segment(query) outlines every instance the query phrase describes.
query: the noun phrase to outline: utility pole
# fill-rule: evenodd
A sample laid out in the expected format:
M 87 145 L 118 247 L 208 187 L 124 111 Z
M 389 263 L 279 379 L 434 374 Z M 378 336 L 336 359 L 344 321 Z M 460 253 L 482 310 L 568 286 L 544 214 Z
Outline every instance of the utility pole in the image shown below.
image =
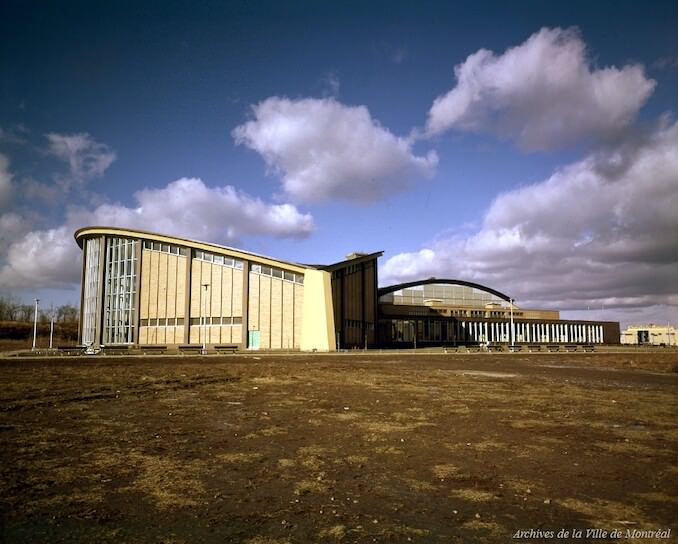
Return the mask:
M 510 334 L 511 346 L 513 349 L 514 345 L 514 331 L 513 310 L 513 299 L 510 299 Z
M 32 350 L 35 351 L 36 349 L 37 327 L 38 311 L 38 309 L 39 300 L 37 297 L 35 300 L 34 325 Z
M 203 339 L 202 354 L 205 355 L 207 354 L 206 346 L 207 324 L 207 314 L 206 316 L 207 308 L 207 294 L 209 285 L 210 284 L 206 283 L 201 285 L 204 289 L 203 304 L 204 308 L 202 313 L 204 314 L 203 319 L 204 319 L 203 324 Z
M 55 317 L 54 316 L 54 312 L 53 307 L 50 311 L 50 334 L 49 349 L 51 350 L 53 347 L 53 341 L 54 321 Z

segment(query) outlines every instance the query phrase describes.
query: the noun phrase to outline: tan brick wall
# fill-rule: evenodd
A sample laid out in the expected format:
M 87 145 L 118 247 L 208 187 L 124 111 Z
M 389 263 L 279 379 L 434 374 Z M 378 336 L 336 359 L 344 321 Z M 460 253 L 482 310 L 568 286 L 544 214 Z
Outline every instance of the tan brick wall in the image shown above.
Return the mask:
M 150 257 L 151 251 L 147 250 L 142 251 L 141 273 L 140 284 L 141 288 L 140 297 L 140 319 L 148 319 L 150 286 Z M 147 343 L 142 341 L 140 336 L 139 343 Z
M 303 295 L 304 289 L 302 285 L 265 275 L 249 273 L 249 297 L 247 330 L 253 331 L 260 330 L 260 349 L 292 349 L 300 347 L 303 311 Z
M 220 265 L 194 259 L 192 260 L 190 318 L 198 319 L 206 314 L 209 318 L 228 318 L 242 316 L 242 287 L 243 271 Z M 235 334 L 234 329 L 238 326 L 232 325 L 216 325 L 207 324 L 207 343 L 212 344 L 238 343 L 240 334 Z M 189 338 L 190 343 L 202 343 L 202 328 L 198 325 L 190 325 Z M 203 283 L 209 283 L 207 303 L 203 302 L 204 294 Z
M 263 349 L 270 349 L 271 345 L 270 339 L 271 323 L 271 305 L 270 301 L 271 297 L 271 278 L 266 276 L 260 276 L 260 288 L 259 292 L 260 298 L 259 312 L 260 340 L 260 347 Z
M 168 292 L 167 294 L 168 279 L 167 277 L 168 259 L 169 255 L 166 253 L 158 253 L 158 270 L 157 283 L 158 287 L 157 294 L 158 299 L 157 302 L 157 313 L 158 317 L 166 317 Z M 164 337 L 162 341 L 164 344 Z
M 271 349 L 282 349 L 282 280 L 273 278 L 271 280 L 271 297 L 270 308 L 271 316 L 270 345 Z
M 151 250 L 143 249 L 141 266 L 140 319 L 153 321 L 158 318 L 162 319 L 169 318 L 184 317 L 186 273 L 186 257 Z M 139 344 L 178 344 L 183 343 L 183 336 L 177 333 L 177 327 L 153 326 L 140 327 Z M 183 332 L 183 326 L 178 326 Z
M 190 317 L 199 317 L 201 310 L 201 295 L 200 291 L 201 279 L 201 262 L 196 260 L 192 260 L 191 267 L 190 305 Z M 193 343 L 192 338 L 190 343 Z
M 283 282 L 282 287 L 282 347 L 285 349 L 292 349 L 294 346 L 294 290 L 295 284 L 288 282 Z
M 248 330 L 260 330 L 259 310 L 260 304 L 260 274 L 249 273 L 249 294 L 248 317 Z
M 221 290 L 222 296 L 222 316 L 231 316 L 237 314 L 233 314 L 233 269 L 224 266 L 222 274 Z
M 232 282 L 233 288 L 233 295 L 232 308 L 234 316 L 243 316 L 243 270 L 233 269 L 233 278 Z
M 183 298 L 180 298 L 177 289 L 177 282 L 178 262 L 179 264 L 178 256 L 172 255 L 168 255 L 167 272 L 167 317 L 172 318 L 176 317 L 178 300 L 181 300 L 181 304 L 183 307 Z M 180 273 L 184 274 L 184 269 L 181 269 Z
M 208 269 L 211 270 L 210 279 L 210 289 L 209 287 L 211 301 L 210 304 L 210 311 L 209 315 L 212 317 L 220 317 L 222 315 L 222 299 L 221 295 L 222 291 L 222 272 L 223 266 L 215 265 L 208 265 Z
M 176 273 L 177 277 L 176 286 L 176 317 L 181 318 L 185 318 L 185 307 L 186 285 L 187 280 L 186 273 L 186 265 L 187 257 L 181 256 L 177 256 L 177 266 Z M 176 343 L 183 343 L 183 338 Z
M 232 331 L 232 338 L 231 342 L 234 343 L 238 343 L 238 344 L 242 342 L 242 325 L 235 325 L 231 327 Z
M 303 323 L 304 285 L 295 284 L 294 287 L 294 348 L 299 349 L 301 341 L 301 334 Z
M 158 270 L 159 256 L 158 252 L 150 251 L 150 266 L 149 275 L 150 279 L 149 290 L 149 308 L 148 313 L 149 317 L 157 317 L 158 313 L 157 295 L 158 291 Z

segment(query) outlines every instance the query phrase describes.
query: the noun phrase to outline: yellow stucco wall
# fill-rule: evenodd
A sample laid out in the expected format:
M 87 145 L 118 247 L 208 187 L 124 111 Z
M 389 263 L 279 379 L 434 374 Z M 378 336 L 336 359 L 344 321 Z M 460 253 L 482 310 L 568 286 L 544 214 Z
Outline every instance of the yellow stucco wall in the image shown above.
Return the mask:
M 305 271 L 304 286 L 303 315 L 301 345 L 301 351 L 336 351 L 335 327 L 333 314 L 331 280 L 331 275 L 328 271 L 314 270 Z

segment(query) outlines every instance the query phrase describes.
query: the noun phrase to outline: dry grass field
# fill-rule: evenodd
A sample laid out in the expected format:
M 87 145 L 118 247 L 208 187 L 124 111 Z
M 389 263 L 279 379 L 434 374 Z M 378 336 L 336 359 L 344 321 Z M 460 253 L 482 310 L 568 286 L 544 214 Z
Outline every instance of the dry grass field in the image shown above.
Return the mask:
M 608 531 L 671 529 L 672 539 L 678 529 L 678 391 L 677 354 L 408 355 L 394 353 L 379 355 L 177 357 L 22 359 L 0 359 L 0 542 L 128 542 L 273 544 L 319 542 L 507 542 L 520 530 L 551 531 L 598 528 Z

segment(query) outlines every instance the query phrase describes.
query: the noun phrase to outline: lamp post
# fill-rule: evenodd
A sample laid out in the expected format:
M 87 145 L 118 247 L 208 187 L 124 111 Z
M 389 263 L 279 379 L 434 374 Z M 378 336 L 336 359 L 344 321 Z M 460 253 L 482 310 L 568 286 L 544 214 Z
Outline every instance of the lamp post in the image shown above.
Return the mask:
M 38 312 L 38 308 L 39 300 L 37 297 L 35 300 L 34 322 L 33 340 L 32 349 L 34 352 L 36 349 L 37 327 Z
M 510 340 L 511 346 L 513 349 L 514 345 L 514 331 L 513 310 L 513 300 L 512 298 L 509 300 L 510 304 Z
M 204 308 L 202 313 L 204 314 L 203 319 L 203 340 L 202 353 L 204 356 L 207 352 L 206 347 L 207 322 L 207 295 L 209 284 L 205 283 L 201 285 L 204 289 L 203 304 Z
M 53 341 L 54 321 L 55 318 L 54 311 L 53 307 L 50 311 L 50 334 L 49 349 L 51 350 L 53 347 Z

